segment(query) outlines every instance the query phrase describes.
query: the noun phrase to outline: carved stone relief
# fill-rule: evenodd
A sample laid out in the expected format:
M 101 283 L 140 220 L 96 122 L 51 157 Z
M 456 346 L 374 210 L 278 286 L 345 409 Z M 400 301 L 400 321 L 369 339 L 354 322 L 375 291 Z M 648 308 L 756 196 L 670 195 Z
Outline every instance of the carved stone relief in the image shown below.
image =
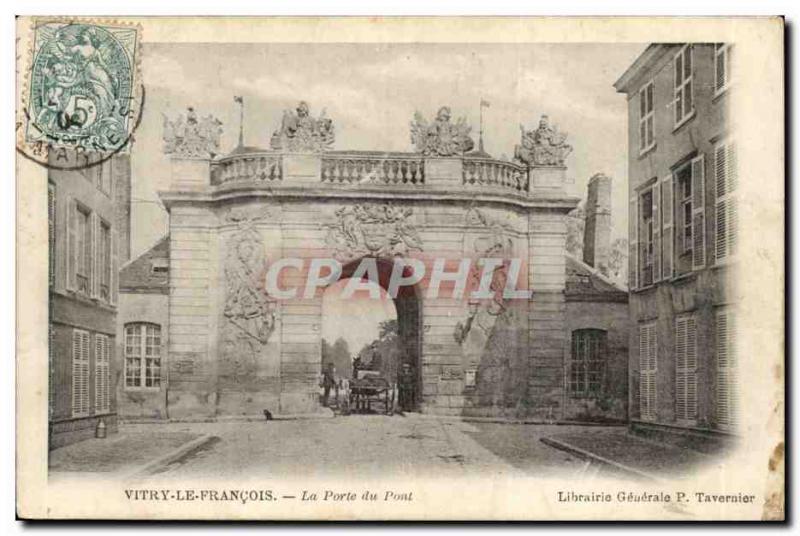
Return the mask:
M 263 216 L 248 217 L 240 210 L 231 210 L 225 219 L 238 223 L 238 229 L 228 241 L 227 253 L 224 268 L 226 284 L 226 295 L 223 312 L 224 321 L 220 375 L 242 383 L 255 374 L 259 357 L 275 328 L 276 318 L 276 301 L 267 294 L 263 286 L 266 261 L 263 239 L 254 224 Z
M 407 255 L 411 251 L 422 250 L 422 240 L 411 219 L 413 208 L 390 204 L 362 203 L 343 207 L 336 211 L 336 222 L 330 226 L 326 239 L 327 245 L 333 252 L 333 257 L 343 263 L 363 256 L 390 257 Z

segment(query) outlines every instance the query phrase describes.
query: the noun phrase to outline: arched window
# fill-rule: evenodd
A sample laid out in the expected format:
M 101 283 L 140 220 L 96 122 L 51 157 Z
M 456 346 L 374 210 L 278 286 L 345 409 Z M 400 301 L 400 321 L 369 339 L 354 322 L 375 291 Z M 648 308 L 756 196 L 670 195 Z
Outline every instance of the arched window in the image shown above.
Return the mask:
M 161 381 L 161 327 L 157 324 L 139 322 L 125 324 L 124 341 L 125 365 L 125 388 L 159 388 Z
M 599 329 L 580 329 L 572 332 L 571 357 L 569 375 L 569 390 L 572 397 L 594 397 L 602 394 L 605 381 L 607 354 L 607 331 Z

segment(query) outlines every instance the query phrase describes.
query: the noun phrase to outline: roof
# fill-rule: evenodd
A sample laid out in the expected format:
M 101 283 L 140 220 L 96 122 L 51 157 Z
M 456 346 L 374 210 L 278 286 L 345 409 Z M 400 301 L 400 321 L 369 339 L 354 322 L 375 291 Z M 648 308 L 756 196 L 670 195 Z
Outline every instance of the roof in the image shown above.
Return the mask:
M 594 268 L 578 259 L 570 254 L 565 254 L 566 262 L 566 276 L 565 295 L 568 301 L 594 301 L 627 302 L 628 298 L 627 288 L 613 281 Z
M 119 279 L 119 292 L 124 293 L 138 293 L 167 294 L 169 290 L 169 234 L 159 240 L 155 245 L 135 259 L 131 260 L 121 268 Z
M 650 66 L 667 51 L 679 45 L 675 44 L 659 44 L 650 44 L 634 61 L 613 85 L 617 92 L 624 93 L 628 93 L 630 86 L 645 69 Z

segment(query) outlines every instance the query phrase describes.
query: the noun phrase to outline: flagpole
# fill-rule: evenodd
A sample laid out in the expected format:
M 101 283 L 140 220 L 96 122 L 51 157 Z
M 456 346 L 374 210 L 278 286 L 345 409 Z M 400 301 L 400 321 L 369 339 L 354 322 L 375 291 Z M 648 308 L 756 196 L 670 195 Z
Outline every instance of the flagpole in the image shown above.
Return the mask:
M 243 102 L 243 98 L 242 96 L 239 100 L 240 108 L 240 118 L 239 141 L 239 146 L 242 147 L 244 146 L 243 141 L 243 109 L 244 105 Z
M 480 111 L 479 130 L 479 151 L 484 153 L 483 138 L 483 99 L 480 100 L 479 107 Z

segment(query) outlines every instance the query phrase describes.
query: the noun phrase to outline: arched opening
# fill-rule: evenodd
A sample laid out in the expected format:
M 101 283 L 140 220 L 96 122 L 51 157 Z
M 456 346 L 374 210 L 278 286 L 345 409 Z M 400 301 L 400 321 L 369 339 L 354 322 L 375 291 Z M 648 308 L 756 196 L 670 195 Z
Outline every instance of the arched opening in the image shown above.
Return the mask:
M 410 388 L 410 399 L 405 400 L 404 410 L 416 410 L 421 399 L 421 310 L 416 287 L 400 287 L 396 297 L 392 298 L 387 292 L 394 263 L 390 260 L 374 259 L 377 266 L 377 281 L 372 281 L 362 277 L 361 288 L 348 297 L 345 291 L 361 261 L 360 259 L 343 266 L 341 277 L 337 282 L 327 287 L 323 295 L 322 351 L 321 362 L 324 384 L 325 370 L 333 363 L 335 379 L 352 381 L 354 374 L 354 362 L 360 370 L 376 372 L 394 388 L 395 408 L 399 407 L 400 400 L 398 383 L 408 385 L 408 374 L 413 378 Z

